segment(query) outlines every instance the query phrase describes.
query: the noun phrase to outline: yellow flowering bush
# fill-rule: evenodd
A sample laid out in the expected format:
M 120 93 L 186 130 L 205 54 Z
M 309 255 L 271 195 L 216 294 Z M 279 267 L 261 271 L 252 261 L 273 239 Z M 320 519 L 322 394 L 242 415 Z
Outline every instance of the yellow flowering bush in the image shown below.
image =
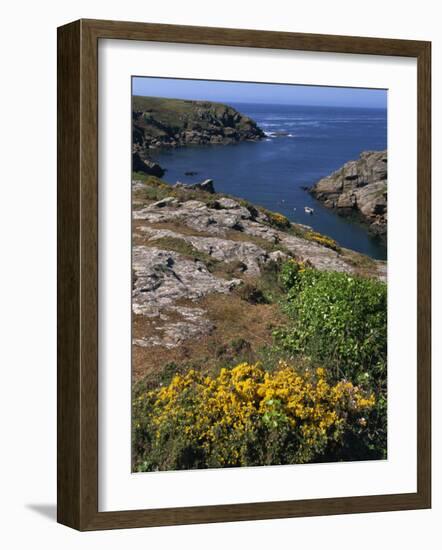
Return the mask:
M 281 229 L 286 229 L 290 227 L 290 222 L 286 216 L 277 212 L 273 212 L 271 211 L 265 210 L 265 214 L 267 215 L 268 219 L 268 223 L 271 225 Z
M 323 368 L 299 373 L 293 368 L 282 362 L 274 372 L 267 372 L 258 364 L 242 363 L 231 369 L 222 369 L 217 377 L 205 376 L 193 369 L 183 375 L 175 375 L 169 385 L 142 393 L 134 399 L 134 447 L 136 451 L 135 469 L 139 471 L 302 463 L 313 461 L 333 442 L 339 442 L 349 425 L 355 422 L 365 422 L 364 414 L 375 406 L 375 398 L 346 380 L 333 384 L 328 381 Z
M 338 243 L 333 239 L 318 232 L 312 230 L 308 230 L 304 235 L 306 239 L 317 243 L 321 245 L 336 251 L 340 250 Z

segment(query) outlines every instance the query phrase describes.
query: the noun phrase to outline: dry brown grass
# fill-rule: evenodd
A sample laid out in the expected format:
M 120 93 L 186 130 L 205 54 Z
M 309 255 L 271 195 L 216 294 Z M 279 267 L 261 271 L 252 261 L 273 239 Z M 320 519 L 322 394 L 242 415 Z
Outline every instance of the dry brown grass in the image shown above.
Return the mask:
M 180 304 L 206 309 L 208 318 L 215 325 L 211 334 L 183 342 L 179 347 L 170 349 L 159 346 L 143 347 L 133 346 L 132 355 L 133 376 L 135 380 L 146 378 L 154 384 L 159 380 L 166 364 L 174 363 L 184 369 L 192 367 L 198 368 L 205 372 L 216 372 L 220 368 L 242 360 L 253 361 L 257 359 L 259 351 L 272 343 L 272 330 L 284 323 L 284 317 L 276 304 L 251 304 L 243 300 L 236 293 L 228 294 L 212 294 L 199 301 Z M 135 315 L 133 319 L 133 338 L 148 337 L 159 333 L 155 328 L 158 324 L 143 316 Z
M 341 255 L 346 262 L 354 268 L 354 273 L 362 277 L 377 278 L 378 274 L 378 262 L 367 256 L 349 249 L 341 249 Z

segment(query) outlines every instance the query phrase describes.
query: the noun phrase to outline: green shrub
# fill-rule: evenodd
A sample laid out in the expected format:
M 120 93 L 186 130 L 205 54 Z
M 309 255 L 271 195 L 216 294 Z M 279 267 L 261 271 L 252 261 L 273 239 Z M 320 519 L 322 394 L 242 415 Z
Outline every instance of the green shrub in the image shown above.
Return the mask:
M 335 368 L 339 377 L 343 376 L 359 382 L 358 377 L 366 376 L 367 370 L 375 371 L 385 365 L 387 349 L 387 288 L 385 283 L 344 273 L 317 271 L 290 260 L 282 268 L 281 279 L 287 292 L 284 308 L 292 323 L 275 335 L 282 346 L 295 354 L 301 353 Z
M 332 444 L 324 454 L 330 460 L 349 460 L 377 458 L 386 458 L 387 446 L 387 285 L 380 281 L 334 272 L 323 272 L 307 267 L 303 264 L 291 261 L 282 266 L 281 281 L 286 290 L 286 297 L 283 301 L 283 307 L 291 321 L 288 325 L 275 331 L 275 349 L 283 350 L 292 357 L 298 356 L 325 367 L 331 378 L 336 381 L 345 378 L 376 395 L 376 405 L 360 423 L 354 422 L 340 446 Z

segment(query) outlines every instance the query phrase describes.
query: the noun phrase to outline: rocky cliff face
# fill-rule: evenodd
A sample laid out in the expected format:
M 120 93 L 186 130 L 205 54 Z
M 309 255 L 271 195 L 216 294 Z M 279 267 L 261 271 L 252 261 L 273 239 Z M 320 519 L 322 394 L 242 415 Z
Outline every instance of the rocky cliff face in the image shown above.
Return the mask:
M 329 176 L 320 180 L 310 189 L 310 193 L 327 207 L 335 209 L 341 215 L 356 215 L 369 225 L 369 231 L 386 239 L 387 229 L 387 151 L 374 152 L 363 152 L 358 160 L 348 162 L 341 168 Z
M 159 175 L 157 170 L 155 174 L 149 165 L 149 152 L 154 149 L 162 147 L 176 147 L 188 145 L 227 144 L 247 140 L 258 140 L 264 137 L 264 133 L 253 120 L 226 105 L 219 103 L 204 101 L 178 100 L 135 96 L 133 100 L 133 141 L 134 171 L 136 171 L 135 165 L 143 172 L 154 175 Z M 146 160 L 148 165 L 142 165 Z
M 263 279 L 281 262 L 291 258 L 304 262 L 318 269 L 345 272 L 352 274 L 358 273 L 386 280 L 386 264 L 339 247 L 335 242 L 314 232 L 307 226 L 292 224 L 281 215 L 272 213 L 241 200 L 202 190 L 179 186 L 173 187 L 155 178 L 133 181 L 133 295 L 135 370 L 158 361 L 158 353 L 164 363 L 177 357 L 172 354 L 198 353 L 203 346 L 200 337 L 204 336 L 204 346 L 222 340 L 222 345 L 246 335 L 246 341 L 266 337 L 259 331 L 269 330 L 265 320 L 275 305 L 260 304 L 259 288 Z M 194 345 L 191 353 L 186 345 Z M 181 354 L 179 360 L 185 360 Z

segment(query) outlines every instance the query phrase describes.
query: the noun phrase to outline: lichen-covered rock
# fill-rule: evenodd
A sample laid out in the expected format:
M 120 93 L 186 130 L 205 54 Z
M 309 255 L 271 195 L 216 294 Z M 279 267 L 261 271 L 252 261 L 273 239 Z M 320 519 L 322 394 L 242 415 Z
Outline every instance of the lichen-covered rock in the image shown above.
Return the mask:
M 144 202 L 143 207 L 132 210 L 135 227 L 134 236 L 137 243 L 133 248 L 133 313 L 146 319 L 150 328 L 142 335 L 134 339 L 134 345 L 142 347 L 159 346 L 169 349 L 179 346 L 182 342 L 208 334 L 216 328 L 201 306 L 201 300 L 214 293 L 228 294 L 238 287 L 260 277 L 270 262 L 280 262 L 292 257 L 318 269 L 353 273 L 357 272 L 357 266 L 348 251 L 339 249 L 335 250 L 307 238 L 312 231 L 310 227 L 293 224 L 284 229 L 272 226 L 271 214 L 229 197 L 200 194 L 201 200 L 186 200 L 187 196 L 180 188 L 177 196 L 170 195 L 154 202 Z M 386 280 L 386 263 L 369 259 L 368 275 Z M 142 191 L 144 184 L 135 181 L 133 189 Z M 221 266 L 231 266 L 223 271 Z M 195 197 L 194 191 L 188 193 Z M 226 275 L 233 272 L 236 276 Z
M 260 274 L 260 268 L 264 265 L 271 259 L 268 253 L 262 248 L 253 243 L 249 242 L 234 241 L 217 237 L 209 237 L 186 235 L 165 229 L 157 229 L 146 226 L 141 228 L 142 232 L 149 237 L 150 241 L 154 242 L 169 236 L 174 239 L 179 239 L 191 244 L 195 249 L 221 262 L 231 262 L 238 261 L 243 263 L 248 275 L 256 276 Z
M 310 189 L 310 193 L 327 207 L 335 209 L 342 215 L 357 215 L 367 224 L 372 233 L 385 237 L 387 233 L 387 151 L 362 152 L 359 159 L 347 163 L 337 171 L 319 181 Z
M 189 184 L 185 184 L 181 182 L 177 182 L 174 187 L 179 188 L 204 191 L 211 194 L 215 193 L 215 189 L 214 187 L 213 180 L 211 179 L 207 179 L 200 183 Z
M 149 335 L 134 339 L 133 344 L 141 347 L 158 346 L 169 348 L 175 347 L 188 338 L 195 338 L 211 332 L 213 324 L 207 317 L 205 311 L 197 307 L 182 306 L 182 300 L 196 301 L 211 293 L 228 293 L 242 281 L 238 279 L 225 280 L 215 277 L 208 270 L 203 262 L 186 258 L 175 252 L 144 246 L 134 246 L 132 263 L 133 275 L 132 308 L 134 314 L 149 318 L 150 324 Z
M 220 208 L 215 205 L 208 205 L 202 201 L 190 200 L 178 203 L 173 201 L 168 201 L 166 206 L 159 206 L 155 203 L 133 212 L 133 217 L 138 220 L 143 220 L 148 224 L 168 223 L 176 221 L 198 232 L 213 235 L 213 239 L 180 235 L 198 249 L 212 255 L 218 259 L 228 261 L 237 255 L 253 270 L 252 264 L 257 265 L 261 262 L 265 251 L 251 242 L 247 243 L 229 240 L 224 238 L 231 229 L 236 230 L 244 236 L 261 239 L 275 245 L 279 245 L 301 261 L 307 261 L 316 269 L 350 272 L 354 271 L 352 264 L 340 253 L 320 244 L 296 235 L 288 231 L 280 230 L 270 226 L 265 215 L 253 217 L 249 209 L 226 197 L 215 201 L 231 208 Z M 164 230 L 160 233 L 156 232 L 147 225 L 142 231 L 156 239 L 154 235 L 169 236 L 177 237 L 177 232 Z
M 158 208 L 157 203 L 152 204 L 145 208 L 134 211 L 134 219 L 145 220 L 151 223 L 159 223 L 174 220 L 180 221 L 189 227 L 198 231 L 209 233 L 216 235 L 223 236 L 228 229 L 242 229 L 244 220 L 250 219 L 252 216 L 249 210 L 245 207 L 226 208 L 226 209 L 209 208 L 204 202 L 195 200 L 189 200 L 181 203 L 179 208 L 167 207 Z
M 171 197 L 166 197 L 152 204 L 152 208 L 162 208 L 166 206 L 174 206 L 179 204 L 179 201 L 174 197 L 169 196 Z
M 205 310 L 197 307 L 174 306 L 170 306 L 169 311 L 177 315 L 179 319 L 168 322 L 168 316 L 164 315 L 160 316 L 160 322 L 155 322 L 158 320 L 152 320 L 154 327 L 154 334 L 133 339 L 133 343 L 138 346 L 143 347 L 161 346 L 169 349 L 177 347 L 186 340 L 199 337 L 210 333 L 214 327 L 213 323 L 207 318 Z
M 212 275 L 202 261 L 186 259 L 176 252 L 143 246 L 133 246 L 132 267 L 134 274 L 132 301 L 134 313 L 153 317 L 159 315 L 162 310 L 172 305 L 178 300 L 195 300 L 201 298 L 210 293 L 217 292 L 227 293 L 242 282 L 236 279 L 228 280 L 220 279 Z
M 226 197 L 222 197 L 218 199 L 217 199 L 216 203 L 220 208 L 227 209 L 237 209 L 241 207 L 241 206 L 238 202 L 233 199 Z

